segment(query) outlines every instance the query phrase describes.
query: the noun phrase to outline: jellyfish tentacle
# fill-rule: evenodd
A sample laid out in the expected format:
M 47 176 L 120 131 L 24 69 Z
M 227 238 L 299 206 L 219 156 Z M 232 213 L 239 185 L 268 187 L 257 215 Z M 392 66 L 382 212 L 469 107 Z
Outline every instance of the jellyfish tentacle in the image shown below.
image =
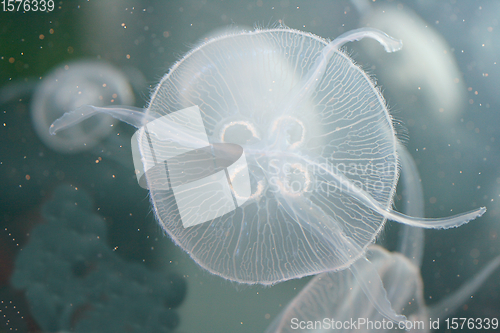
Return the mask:
M 420 218 L 409 216 L 393 210 L 390 210 L 383 214 L 383 216 L 391 220 L 411 226 L 432 229 L 442 229 L 455 228 L 467 223 L 483 215 L 486 211 L 486 207 L 480 207 L 480 208 L 463 213 L 451 216 L 452 217 L 434 218 Z

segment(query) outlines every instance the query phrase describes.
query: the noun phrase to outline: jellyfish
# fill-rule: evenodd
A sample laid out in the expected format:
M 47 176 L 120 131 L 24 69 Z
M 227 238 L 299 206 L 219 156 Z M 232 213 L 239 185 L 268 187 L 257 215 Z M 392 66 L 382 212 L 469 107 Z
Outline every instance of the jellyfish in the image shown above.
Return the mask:
M 31 111 L 32 123 L 37 135 L 46 146 L 60 153 L 77 153 L 88 150 L 100 151 L 99 145 L 103 139 L 109 137 L 117 120 L 107 115 L 103 114 L 82 122 L 68 130 L 61 131 L 60 135 L 52 136 L 46 131 L 50 124 L 67 112 L 71 111 L 83 105 L 90 104 L 101 106 L 116 103 L 120 105 L 133 105 L 135 100 L 133 91 L 128 79 L 121 71 L 106 63 L 101 61 L 82 60 L 68 63 L 60 66 L 51 71 L 36 87 L 31 103 Z
M 376 269 L 365 257 L 366 248 L 373 243 L 388 219 L 415 227 L 428 228 L 446 228 L 457 227 L 483 214 L 485 207 L 447 218 L 422 218 L 405 215 L 391 209 L 399 175 L 397 141 L 391 118 L 382 95 L 372 80 L 341 48 L 345 43 L 366 38 L 376 39 L 389 53 L 399 50 L 403 43 L 376 29 L 364 28 L 347 32 L 330 42 L 312 34 L 283 27 L 229 34 L 213 38 L 196 47 L 172 67 L 159 83 L 145 111 L 124 107 L 101 107 L 86 105 L 64 115 L 50 126 L 51 135 L 98 113 L 106 113 L 138 128 L 131 141 L 140 154 L 136 174 L 144 173 L 154 213 L 165 232 L 202 267 L 223 278 L 242 283 L 267 285 L 328 271 L 350 270 L 370 301 L 383 316 L 398 323 L 406 319 L 392 309 Z M 230 163 L 213 166 L 209 175 L 202 169 L 211 163 L 184 164 L 197 158 L 189 155 L 191 150 L 200 152 L 203 162 L 210 153 L 228 156 Z M 181 177 L 184 167 L 192 182 L 174 185 L 168 177 L 173 163 L 176 168 L 176 177 Z M 230 153 L 228 147 L 241 146 L 243 153 Z M 176 163 L 168 158 L 180 157 Z M 191 217 L 188 224 L 183 216 Z

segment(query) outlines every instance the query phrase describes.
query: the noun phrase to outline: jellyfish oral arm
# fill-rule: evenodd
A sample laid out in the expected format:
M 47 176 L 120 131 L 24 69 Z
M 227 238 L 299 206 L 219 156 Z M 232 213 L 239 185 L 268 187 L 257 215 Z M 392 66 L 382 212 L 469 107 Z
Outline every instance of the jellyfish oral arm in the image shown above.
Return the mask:
M 364 27 L 366 28 L 362 28 L 349 31 L 339 36 L 327 46 L 328 48 L 333 47 L 337 49 L 347 42 L 358 41 L 364 38 L 371 38 L 376 40 L 384 47 L 385 51 L 390 53 L 395 52 L 401 49 L 403 45 L 402 41 L 394 38 L 388 35 L 382 31 L 374 28 Z
M 207 145 L 205 141 L 200 140 L 198 134 L 186 128 L 180 128 L 179 124 L 173 123 L 167 117 L 151 113 L 145 113 L 143 109 L 126 106 L 118 106 L 98 107 L 90 105 L 83 105 L 75 110 L 66 113 L 61 117 L 53 122 L 49 129 L 50 135 L 54 135 L 59 131 L 71 127 L 99 113 L 104 113 L 109 115 L 138 129 L 156 121 L 160 121 L 161 126 L 154 126 L 148 127 L 148 133 L 156 135 L 161 140 L 175 141 L 183 146 L 197 148 Z
M 349 268 L 361 288 L 369 300 L 381 315 L 390 320 L 399 324 L 400 323 L 404 324 L 407 320 L 404 315 L 399 315 L 394 311 L 390 302 L 387 297 L 387 293 L 384 287 L 381 279 L 374 265 L 366 258 L 361 258 L 354 262 Z
M 352 262 L 348 267 L 356 279 L 360 287 L 366 295 L 369 300 L 381 315 L 388 319 L 397 323 L 406 323 L 406 317 L 402 315 L 398 315 L 392 307 L 381 279 L 376 269 L 372 263 L 364 257 L 364 251 L 351 238 L 346 235 L 332 218 L 327 215 L 323 214 L 322 210 L 313 203 L 307 203 L 302 200 L 294 200 L 286 196 L 281 196 L 279 200 L 282 207 L 289 216 L 303 225 L 311 228 L 321 233 L 328 232 L 328 236 L 329 240 L 338 250 L 343 262 L 347 263 Z M 324 231 L 320 224 L 328 225 Z
M 397 222 L 416 227 L 435 229 L 444 229 L 458 227 L 478 217 L 482 216 L 485 212 L 487 208 L 483 207 L 478 209 L 449 217 L 439 218 L 428 218 L 414 217 L 406 215 L 388 208 L 384 207 L 378 202 L 368 193 L 362 189 L 356 186 L 341 172 L 334 167 L 327 167 L 323 164 L 316 164 L 317 167 L 322 169 L 324 174 L 319 177 L 323 177 L 326 183 L 340 184 L 336 186 L 349 193 L 354 198 L 366 206 L 372 209 L 386 218 Z M 312 161 L 307 161 L 311 163 Z
M 90 105 L 84 105 L 74 110 L 66 113 L 51 125 L 49 131 L 51 135 L 55 135 L 59 131 L 75 125 L 86 119 L 87 119 L 99 113 L 106 113 L 117 119 L 135 127 L 139 128 L 148 122 L 156 119 L 157 118 L 145 114 L 142 109 L 130 107 L 98 107 Z
M 391 220 L 411 226 L 416 227 L 432 229 L 446 229 L 451 228 L 458 227 L 471 221 L 483 215 L 486 211 L 486 207 L 481 207 L 477 209 L 472 211 L 471 211 L 451 216 L 452 217 L 434 218 L 420 218 L 409 216 L 393 210 L 389 210 L 382 214 L 385 217 Z

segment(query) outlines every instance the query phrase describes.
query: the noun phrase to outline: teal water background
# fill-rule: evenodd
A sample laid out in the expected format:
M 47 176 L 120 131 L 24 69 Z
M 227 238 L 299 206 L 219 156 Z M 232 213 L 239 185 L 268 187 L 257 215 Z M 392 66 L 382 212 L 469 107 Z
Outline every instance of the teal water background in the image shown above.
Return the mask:
M 484 206 L 489 209 L 483 217 L 457 229 L 426 232 L 425 254 L 422 269 L 426 300 L 429 305 L 452 292 L 500 252 L 499 233 L 500 198 L 499 99 L 497 89 L 500 84 L 499 57 L 500 28 L 495 14 L 500 14 L 500 5 L 493 0 L 472 2 L 450 1 L 381 1 L 389 6 L 411 8 L 445 38 L 457 62 L 461 79 L 465 82 L 463 111 L 445 119 L 425 103 L 426 93 L 416 87 L 412 93 L 404 92 L 408 99 L 400 99 L 403 92 L 383 81 L 380 72 L 392 63 L 371 58 L 361 42 L 347 44 L 348 51 L 357 62 L 377 78 L 393 115 L 407 130 L 403 137 L 419 168 L 425 195 L 425 216 L 430 217 L 446 216 Z M 30 229 L 42 222 L 40 210 L 59 184 L 69 184 L 88 193 L 94 200 L 94 211 L 107 220 L 109 245 L 120 257 L 158 271 L 173 271 L 185 277 L 188 289 L 185 301 L 178 310 L 180 317 L 179 332 L 261 332 L 308 280 L 290 281 L 273 287 L 243 286 L 225 281 L 198 268 L 185 253 L 173 245 L 154 220 L 146 191 L 140 188 L 130 170 L 113 160 L 105 158 L 98 164 L 94 154 L 65 155 L 54 152 L 41 143 L 32 129 L 30 114 L 31 93 L 27 92 L 0 105 L 0 257 L 0 299 L 6 306 L 2 310 L 6 317 L 0 316 L 0 332 L 16 329 L 21 332 L 34 331 L 27 320 L 30 310 L 21 292 L 14 291 L 8 281 L 15 257 L 29 240 Z M 57 1 L 55 11 L 48 13 L 18 13 L 0 12 L 0 91 L 16 84 L 38 82 L 54 67 L 66 61 L 81 59 L 103 59 L 120 69 L 133 67 L 141 71 L 148 82 L 136 95 L 136 106 L 145 107 L 152 88 L 176 61 L 213 31 L 219 29 L 252 29 L 256 26 L 265 28 L 280 23 L 330 39 L 359 26 L 360 15 L 350 1 L 149 1 Z M 453 316 L 471 318 L 500 317 L 500 285 L 493 277 Z M 389 223 L 379 240 L 393 250 L 398 231 L 397 224 Z M 134 130 L 120 124 L 117 131 L 129 138 Z M 401 209 L 401 201 L 396 200 L 395 206 Z

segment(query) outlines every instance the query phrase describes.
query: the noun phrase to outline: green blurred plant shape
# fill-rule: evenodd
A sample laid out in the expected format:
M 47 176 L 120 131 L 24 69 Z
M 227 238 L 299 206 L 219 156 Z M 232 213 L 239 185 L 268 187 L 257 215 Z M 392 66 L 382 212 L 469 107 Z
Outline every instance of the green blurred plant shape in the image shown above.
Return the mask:
M 52 199 L 43 206 L 42 214 L 45 222 L 33 228 L 30 233 L 29 242 L 23 247 L 15 261 L 15 270 L 11 278 L 13 287 L 24 291 L 33 316 L 43 331 L 100 332 L 170 332 L 177 326 L 179 319 L 174 309 L 182 302 L 186 288 L 185 281 L 176 275 L 151 272 L 142 264 L 127 262 L 119 257 L 109 246 L 106 241 L 106 224 L 102 217 L 92 212 L 92 201 L 84 191 L 65 185 L 56 189 Z

